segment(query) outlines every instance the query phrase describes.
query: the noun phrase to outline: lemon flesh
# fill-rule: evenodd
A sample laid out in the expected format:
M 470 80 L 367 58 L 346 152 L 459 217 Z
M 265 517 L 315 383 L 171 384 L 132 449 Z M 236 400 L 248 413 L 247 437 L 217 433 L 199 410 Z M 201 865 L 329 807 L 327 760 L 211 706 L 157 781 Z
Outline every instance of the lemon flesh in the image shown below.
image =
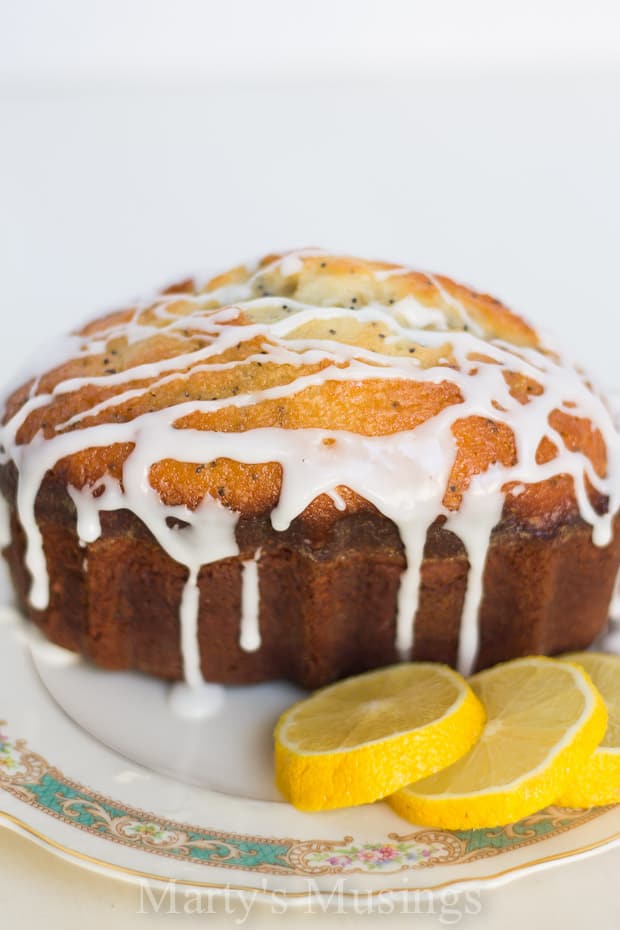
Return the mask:
M 277 786 L 286 799 L 302 810 L 315 811 L 368 803 L 384 797 L 412 780 L 422 778 L 453 762 L 473 745 L 482 730 L 485 715 L 482 706 L 464 679 L 449 667 L 433 663 L 405 663 L 356 676 L 324 688 L 290 708 L 280 719 L 275 729 L 275 765 Z
M 620 656 L 586 652 L 567 655 L 562 658 L 573 662 L 584 668 L 599 691 L 607 707 L 608 715 L 607 729 L 600 744 L 563 791 L 557 801 L 560 806 L 582 808 L 605 805 L 620 802 Z
M 389 798 L 390 805 L 405 818 L 418 824 L 450 829 L 466 829 L 498 826 L 516 821 L 555 801 L 587 761 L 606 732 L 607 714 L 603 700 L 583 669 L 574 664 L 541 657 L 530 657 L 501 664 L 472 677 L 469 682 L 486 709 L 487 721 L 479 740 L 467 754 L 454 764 L 431 776 L 403 788 Z

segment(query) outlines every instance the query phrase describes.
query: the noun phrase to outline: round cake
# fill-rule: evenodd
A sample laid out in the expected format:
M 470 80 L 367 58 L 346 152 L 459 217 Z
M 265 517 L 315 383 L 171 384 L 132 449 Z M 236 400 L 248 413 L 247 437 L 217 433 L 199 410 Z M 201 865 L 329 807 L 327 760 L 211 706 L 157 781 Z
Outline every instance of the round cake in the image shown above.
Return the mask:
M 8 513 L 5 551 L 20 605 L 49 639 L 108 669 L 132 669 L 198 687 L 204 682 L 245 683 L 284 678 L 310 688 L 370 668 L 408 659 L 444 661 L 466 672 L 517 656 L 583 649 L 604 627 L 620 559 L 620 442 L 610 411 L 582 371 L 565 361 L 531 326 L 496 300 L 441 277 L 390 264 L 306 250 L 267 257 L 204 282 L 188 279 L 137 305 L 99 318 L 65 338 L 5 401 L 1 439 L 0 485 Z

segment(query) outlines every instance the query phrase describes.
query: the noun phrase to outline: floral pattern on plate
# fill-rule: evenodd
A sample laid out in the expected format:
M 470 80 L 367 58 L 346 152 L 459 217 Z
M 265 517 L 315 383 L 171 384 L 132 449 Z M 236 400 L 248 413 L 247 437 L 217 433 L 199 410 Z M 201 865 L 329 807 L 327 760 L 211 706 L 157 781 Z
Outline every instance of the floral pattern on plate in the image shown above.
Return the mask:
M 493 856 L 546 839 L 587 822 L 611 808 L 581 811 L 550 807 L 514 824 L 498 828 L 467 831 L 451 831 L 422 829 L 403 835 L 391 833 L 377 842 L 360 842 L 349 836 L 339 841 L 260 837 L 214 831 L 207 828 L 172 822 L 105 797 L 73 781 L 28 747 L 24 740 L 12 739 L 0 732 L 0 788 L 32 806 L 63 822 L 107 840 L 156 854 L 207 865 L 280 874 L 313 875 L 329 873 L 390 872 L 437 867 L 447 863 L 456 864 Z

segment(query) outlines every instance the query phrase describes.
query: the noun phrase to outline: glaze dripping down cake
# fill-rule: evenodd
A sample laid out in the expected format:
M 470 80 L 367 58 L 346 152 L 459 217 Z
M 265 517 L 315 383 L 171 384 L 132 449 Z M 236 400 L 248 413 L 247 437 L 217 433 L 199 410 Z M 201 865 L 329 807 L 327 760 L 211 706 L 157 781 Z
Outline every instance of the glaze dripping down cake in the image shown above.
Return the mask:
M 9 538 L 5 551 L 21 606 L 49 639 L 109 669 L 135 669 L 173 681 L 239 683 L 286 678 L 312 688 L 346 675 L 406 658 L 443 661 L 467 671 L 521 655 L 582 649 L 604 626 L 620 558 L 619 507 L 619 439 L 608 408 L 580 370 L 568 364 L 527 323 L 496 300 L 443 278 L 393 265 L 308 250 L 267 257 L 253 267 L 240 266 L 205 283 L 187 280 L 142 303 L 102 317 L 72 334 L 5 402 L 0 483 L 8 513 Z

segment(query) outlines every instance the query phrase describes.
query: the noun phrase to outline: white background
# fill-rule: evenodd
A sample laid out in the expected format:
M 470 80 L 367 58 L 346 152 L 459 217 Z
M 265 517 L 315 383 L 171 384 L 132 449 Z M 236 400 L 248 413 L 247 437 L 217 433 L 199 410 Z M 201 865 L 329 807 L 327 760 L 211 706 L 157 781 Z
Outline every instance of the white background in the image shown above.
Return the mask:
M 192 270 L 216 268 L 277 248 L 319 245 L 446 272 L 497 294 L 540 324 L 554 329 L 605 383 L 620 385 L 618 276 L 620 263 L 620 11 L 616 0 L 428 0 L 104 0 L 0 0 L 0 381 L 9 377 L 29 350 L 85 317 Z M 177 926 L 177 921 L 136 916 L 135 892 L 62 865 L 0 830 L 0 904 L 11 927 Z M 617 929 L 616 885 L 620 855 L 610 853 L 485 894 L 483 913 L 471 926 L 592 926 Z

